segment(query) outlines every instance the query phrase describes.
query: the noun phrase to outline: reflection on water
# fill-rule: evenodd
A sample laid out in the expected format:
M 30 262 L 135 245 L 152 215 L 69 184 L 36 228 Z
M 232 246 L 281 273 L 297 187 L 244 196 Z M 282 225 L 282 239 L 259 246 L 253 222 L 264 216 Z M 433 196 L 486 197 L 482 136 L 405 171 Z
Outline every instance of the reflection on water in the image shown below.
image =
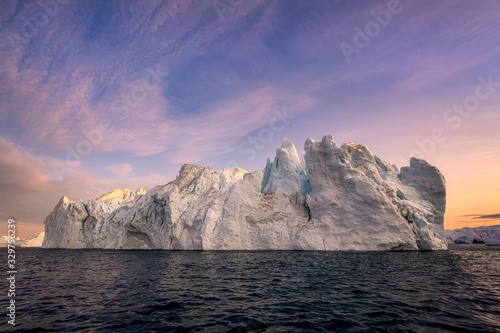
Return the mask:
M 500 330 L 500 248 L 481 245 L 453 246 L 449 251 L 429 252 L 361 252 L 225 251 L 219 252 L 179 251 L 54 250 L 19 249 L 16 311 L 16 330 L 52 329 L 58 331 L 191 331 L 217 332 L 234 331 L 289 332 L 309 330 L 316 331 L 407 331 L 430 332 L 447 330 L 484 332 Z M 5 330 L 10 326 L 3 320 L 0 329 Z M 6 282 L 1 285 L 5 291 Z

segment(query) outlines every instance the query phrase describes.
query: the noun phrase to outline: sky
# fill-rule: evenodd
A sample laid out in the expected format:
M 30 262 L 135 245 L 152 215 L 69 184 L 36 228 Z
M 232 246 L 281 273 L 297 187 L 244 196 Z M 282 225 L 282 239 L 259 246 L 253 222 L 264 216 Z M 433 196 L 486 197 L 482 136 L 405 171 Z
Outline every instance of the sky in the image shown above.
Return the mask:
M 248 0 L 168 1 L 80 1 L 58 0 L 17 1 L 3 0 L 0 9 L 0 234 L 7 234 L 7 219 L 15 218 L 19 237 L 27 237 L 43 231 L 43 221 L 64 194 L 72 200 L 88 200 L 114 188 L 145 189 L 174 180 L 182 163 L 191 163 L 218 169 L 239 167 L 252 172 L 263 168 L 267 160 L 286 137 L 300 150 L 308 137 L 318 140 L 331 133 L 338 145 L 350 141 L 367 145 L 374 154 L 400 167 L 408 165 L 410 156 L 423 158 L 440 169 L 447 181 L 447 206 L 445 229 L 500 224 L 500 7 L 497 1 L 413 1 L 409 0 L 369 1 Z

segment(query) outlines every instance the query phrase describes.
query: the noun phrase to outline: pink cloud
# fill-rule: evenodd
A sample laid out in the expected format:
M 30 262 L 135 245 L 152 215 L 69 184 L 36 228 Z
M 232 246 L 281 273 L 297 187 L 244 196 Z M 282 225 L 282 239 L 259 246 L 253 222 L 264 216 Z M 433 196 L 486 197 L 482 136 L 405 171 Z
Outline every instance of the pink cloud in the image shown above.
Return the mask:
M 194 163 L 210 156 L 227 153 L 235 149 L 239 140 L 253 131 L 262 127 L 267 126 L 278 119 L 279 115 L 284 114 L 293 115 L 304 111 L 316 105 L 316 100 L 308 95 L 287 90 L 282 90 L 271 85 L 267 85 L 240 96 L 229 98 L 207 108 L 206 112 L 196 117 L 179 122 L 179 127 L 180 136 L 172 146 L 176 148 L 170 156 L 174 163 Z
M 111 164 L 106 167 L 106 170 L 116 175 L 121 178 L 124 178 L 130 175 L 133 169 L 132 165 L 128 163 L 117 163 L 115 164 Z
M 151 175 L 139 178 L 128 178 L 115 180 L 99 179 L 78 167 L 72 168 L 72 172 L 67 175 L 62 181 L 52 180 L 47 176 L 51 169 L 52 163 L 58 160 L 23 152 L 20 147 L 13 144 L 0 137 L 0 176 L 0 218 L 2 230 L 8 230 L 3 227 L 8 218 L 15 218 L 18 223 L 20 236 L 26 237 L 43 231 L 43 221 L 64 194 L 73 200 L 81 199 L 85 201 L 91 198 L 96 197 L 111 189 L 118 188 L 127 188 L 135 190 L 142 186 L 148 189 L 158 184 L 167 182 L 175 175 Z M 128 168 L 127 166 L 121 166 L 121 172 L 125 175 Z

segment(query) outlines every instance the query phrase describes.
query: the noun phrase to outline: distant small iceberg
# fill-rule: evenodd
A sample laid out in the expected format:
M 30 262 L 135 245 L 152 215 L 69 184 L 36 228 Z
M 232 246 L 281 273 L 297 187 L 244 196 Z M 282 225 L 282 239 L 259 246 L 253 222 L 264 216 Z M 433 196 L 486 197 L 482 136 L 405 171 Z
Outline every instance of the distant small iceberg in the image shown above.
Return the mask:
M 466 227 L 459 229 L 449 230 L 445 230 L 447 244 L 468 244 L 483 243 L 487 245 L 494 246 L 500 246 L 500 225 L 495 225 L 493 226 L 483 226 L 471 228 L 470 227 Z
M 14 246 L 19 247 L 41 247 L 45 236 L 45 232 L 43 232 L 38 235 L 35 235 L 24 239 L 22 238 L 17 237 Z M 11 239 L 7 236 L 4 236 L 0 237 L 0 247 L 7 247 L 9 243 L 7 242 Z

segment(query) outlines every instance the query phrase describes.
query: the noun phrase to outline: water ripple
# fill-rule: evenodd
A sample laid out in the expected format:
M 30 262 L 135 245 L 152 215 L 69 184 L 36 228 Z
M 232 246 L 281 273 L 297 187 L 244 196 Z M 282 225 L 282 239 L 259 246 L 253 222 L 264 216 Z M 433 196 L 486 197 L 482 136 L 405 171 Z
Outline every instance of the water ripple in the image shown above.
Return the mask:
M 216 252 L 184 251 L 47 250 L 19 249 L 15 331 L 32 332 L 112 332 L 119 331 L 142 332 L 301 332 L 305 331 L 328 332 L 433 332 L 438 331 L 461 332 L 500 332 L 500 249 L 481 245 L 455 246 L 449 251 L 431 252 L 348 252 L 238 251 Z M 0 327 L 1 331 L 13 330 L 4 320 Z M 7 286 L 3 280 L 1 286 L 5 290 Z

